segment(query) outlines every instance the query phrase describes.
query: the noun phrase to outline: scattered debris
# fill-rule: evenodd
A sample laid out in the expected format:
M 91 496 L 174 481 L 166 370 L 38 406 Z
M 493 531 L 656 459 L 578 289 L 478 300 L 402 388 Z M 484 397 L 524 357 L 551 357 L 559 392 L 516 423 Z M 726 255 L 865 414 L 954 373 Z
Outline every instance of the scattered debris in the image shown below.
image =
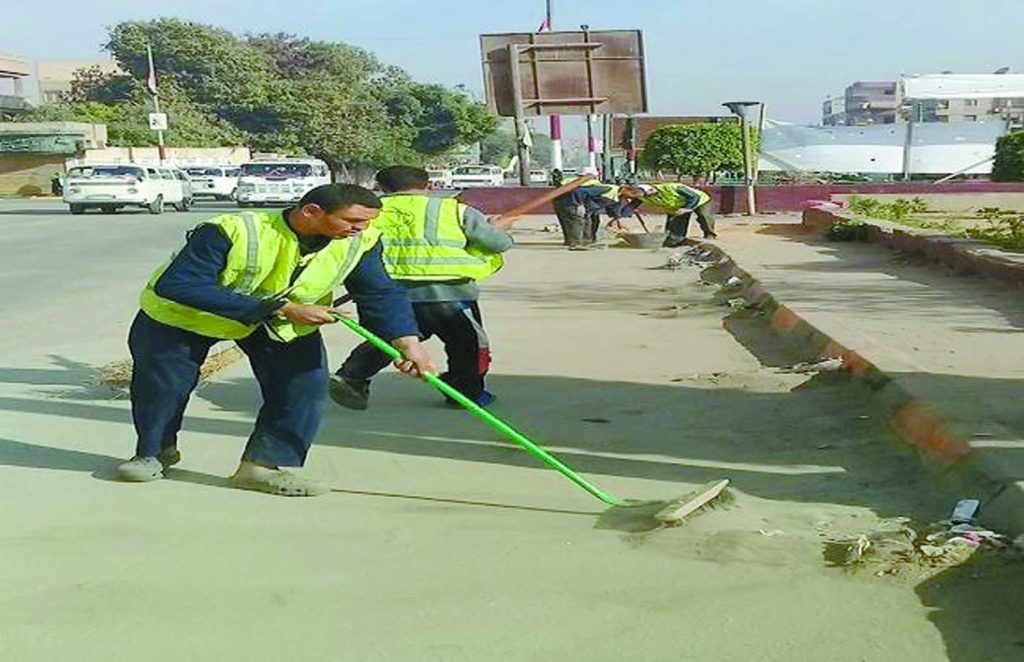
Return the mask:
M 1004 535 L 973 525 L 973 519 L 981 503 L 976 500 L 969 499 L 958 502 L 953 517 L 959 520 L 970 519 L 956 524 L 952 519 L 934 523 L 918 531 L 910 527 L 908 518 L 898 518 L 884 522 L 876 530 L 854 536 L 825 540 L 823 550 L 823 557 L 828 565 L 844 567 L 861 566 L 870 567 L 876 576 L 897 576 L 917 580 L 936 574 L 946 568 L 962 564 L 982 549 L 998 550 L 1011 547 L 1024 552 L 1024 534 L 1010 544 Z
M 773 537 L 781 535 L 784 535 L 784 532 L 782 530 L 774 529 L 767 530 L 765 529 L 759 529 L 760 534 L 766 537 Z
M 727 304 L 731 309 L 736 310 L 740 310 L 746 308 L 746 301 L 742 298 L 735 298 L 727 300 Z
M 580 419 L 585 422 L 605 424 L 610 423 L 610 419 L 603 418 L 599 417 L 587 417 Z
M 843 369 L 844 364 L 842 358 L 832 358 L 821 361 L 812 363 L 808 362 L 799 363 L 791 366 L 778 369 L 779 372 L 790 374 L 802 374 L 824 372 L 835 372 Z
M 98 380 L 100 384 L 120 388 L 127 388 L 130 384 L 133 365 L 131 359 L 126 359 L 107 364 L 99 369 Z M 211 354 L 203 364 L 200 370 L 200 381 L 207 381 L 220 371 L 244 356 L 238 348 L 230 347 Z

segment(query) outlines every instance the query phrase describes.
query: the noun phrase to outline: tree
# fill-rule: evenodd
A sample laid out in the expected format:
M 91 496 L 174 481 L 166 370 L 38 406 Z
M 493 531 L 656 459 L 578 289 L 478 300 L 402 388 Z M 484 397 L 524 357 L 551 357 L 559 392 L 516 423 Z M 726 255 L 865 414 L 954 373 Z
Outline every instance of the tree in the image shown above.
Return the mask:
M 653 132 L 646 141 L 641 158 L 643 165 L 653 170 L 671 171 L 677 174 L 708 179 L 715 171 L 743 170 L 743 151 L 740 125 L 735 123 L 698 123 L 696 124 L 663 126 Z M 757 139 L 755 130 L 753 137 L 756 151 Z
M 1001 137 L 997 140 L 991 177 L 993 181 L 1007 182 L 1012 181 L 1024 181 L 1024 131 L 1018 131 Z
M 500 128 L 489 135 L 481 141 L 481 162 L 505 167 L 517 153 L 517 142 L 511 122 L 506 121 Z M 536 133 L 531 136 L 533 143 L 530 151 L 532 163 L 537 166 L 546 168 L 550 167 L 552 158 L 552 140 L 545 134 Z
M 112 144 L 151 144 L 156 138 L 145 123 L 149 98 L 140 84 L 148 74 L 147 44 L 152 47 L 162 107 L 170 115 L 169 145 L 248 144 L 258 150 L 309 154 L 323 159 L 341 172 L 397 161 L 419 163 L 459 145 L 473 144 L 493 131 L 497 121 L 463 91 L 414 82 L 402 69 L 381 63 L 373 53 L 347 44 L 317 41 L 285 33 L 238 36 L 222 29 L 172 17 L 152 20 L 124 22 L 111 28 L 106 46 L 125 73 L 105 75 L 96 70 L 80 71 L 66 100 L 45 113 L 107 124 Z

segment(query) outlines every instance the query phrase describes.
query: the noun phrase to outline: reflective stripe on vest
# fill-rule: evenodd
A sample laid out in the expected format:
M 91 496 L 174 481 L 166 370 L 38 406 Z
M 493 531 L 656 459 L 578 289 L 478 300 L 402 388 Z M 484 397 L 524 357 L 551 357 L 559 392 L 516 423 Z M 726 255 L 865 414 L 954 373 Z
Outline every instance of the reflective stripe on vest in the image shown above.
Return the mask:
M 501 255 L 470 247 L 461 221 L 466 207 L 454 199 L 412 194 L 399 194 L 383 198 L 383 209 L 376 226 L 381 230 L 385 268 L 390 276 L 400 280 L 441 281 L 466 278 L 480 281 L 494 273 L 504 264 Z
M 359 259 L 377 243 L 380 232 L 371 227 L 352 238 L 336 239 L 319 251 L 302 256 L 296 233 L 288 226 L 280 211 L 263 213 L 229 214 L 212 219 L 204 224 L 217 225 L 231 243 L 224 268 L 219 276 L 219 284 L 238 293 L 266 300 L 284 299 L 303 304 L 329 304 L 334 290 L 358 264 Z M 213 338 L 240 339 L 252 333 L 261 323 L 249 325 L 172 301 L 159 296 L 155 290 L 155 285 L 170 263 L 169 261 L 155 270 L 141 295 L 140 303 L 146 314 L 160 322 Z M 295 324 L 283 319 L 275 318 L 263 323 L 274 338 L 287 342 L 317 330 L 317 326 Z

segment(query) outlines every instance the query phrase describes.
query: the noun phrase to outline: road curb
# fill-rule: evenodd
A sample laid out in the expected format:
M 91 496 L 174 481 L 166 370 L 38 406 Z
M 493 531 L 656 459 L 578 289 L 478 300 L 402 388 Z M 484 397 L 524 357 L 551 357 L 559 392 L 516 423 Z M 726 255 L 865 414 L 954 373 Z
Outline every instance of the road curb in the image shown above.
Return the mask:
M 979 240 L 947 236 L 935 231 L 908 227 L 875 219 L 868 219 L 835 210 L 819 208 L 808 208 L 802 212 L 802 224 L 813 231 L 823 232 L 836 222 L 857 220 L 868 227 L 868 240 L 899 251 L 922 255 L 950 267 L 958 274 L 993 278 L 1019 286 L 1024 286 L 1024 255 L 999 249 Z
M 983 503 L 982 519 L 986 525 L 1000 530 L 1016 532 L 1024 531 L 1024 484 L 1001 470 L 1003 466 L 1000 455 L 973 447 L 971 436 L 958 428 L 957 422 L 943 413 L 940 408 L 917 397 L 901 383 L 899 377 L 885 372 L 872 359 L 869 351 L 828 333 L 775 296 L 764 284 L 743 268 L 719 245 L 701 244 L 702 249 L 711 253 L 714 264 L 701 274 L 704 279 L 728 287 L 727 281 L 735 284 L 724 292 L 733 298 L 742 298 L 748 308 L 756 308 L 766 315 L 771 328 L 803 351 L 806 360 L 819 361 L 838 358 L 842 360 L 844 370 L 863 380 L 876 391 L 889 411 L 889 423 L 896 433 L 915 449 L 926 466 L 945 487 L 967 497 L 980 498 Z

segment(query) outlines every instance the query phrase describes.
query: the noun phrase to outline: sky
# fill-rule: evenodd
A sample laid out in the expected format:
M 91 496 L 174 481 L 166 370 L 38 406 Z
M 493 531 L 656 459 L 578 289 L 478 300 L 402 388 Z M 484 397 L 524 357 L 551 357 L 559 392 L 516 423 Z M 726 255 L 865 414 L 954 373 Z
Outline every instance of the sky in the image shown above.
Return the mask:
M 721 102 L 740 99 L 764 101 L 769 118 L 788 122 L 812 124 L 820 122 L 822 101 L 857 80 L 894 80 L 902 73 L 936 73 L 943 71 L 989 73 L 1005 65 L 1024 73 L 1024 41 L 1021 37 L 1020 0 L 649 0 L 554 0 L 554 29 L 576 29 L 585 22 L 593 29 L 642 29 L 647 59 L 647 82 L 652 114 L 679 115 L 724 114 Z M 287 32 L 322 40 L 343 41 L 372 50 L 384 61 L 402 67 L 417 79 L 482 90 L 478 37 L 480 33 L 533 31 L 543 19 L 545 0 L 177 0 L 165 3 L 134 0 L 51 0 L 29 9 L 24 0 L 0 0 L 0 50 L 30 59 L 88 59 L 100 56 L 107 28 L 121 21 L 173 16 L 216 25 L 238 33 Z

